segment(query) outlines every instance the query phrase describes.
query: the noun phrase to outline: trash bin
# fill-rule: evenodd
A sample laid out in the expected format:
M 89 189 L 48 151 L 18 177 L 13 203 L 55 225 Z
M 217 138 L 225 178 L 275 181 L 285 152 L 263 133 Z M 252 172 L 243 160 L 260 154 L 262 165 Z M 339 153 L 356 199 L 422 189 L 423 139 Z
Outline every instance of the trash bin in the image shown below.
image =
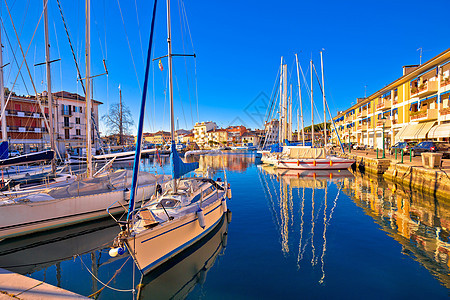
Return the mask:
M 422 163 L 423 167 L 431 169 L 438 168 L 441 166 L 442 153 L 423 153 L 421 154 L 422 158 Z

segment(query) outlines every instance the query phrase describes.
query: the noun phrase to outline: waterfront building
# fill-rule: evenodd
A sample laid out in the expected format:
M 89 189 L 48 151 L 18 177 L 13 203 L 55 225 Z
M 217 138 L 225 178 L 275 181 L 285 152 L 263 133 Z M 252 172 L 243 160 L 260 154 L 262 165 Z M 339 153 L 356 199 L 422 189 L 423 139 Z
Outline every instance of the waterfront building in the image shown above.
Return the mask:
M 217 124 L 215 122 L 209 121 L 207 122 L 203 122 L 199 123 L 199 122 L 195 124 L 193 132 L 194 134 L 194 142 L 196 143 L 201 147 L 208 143 L 208 131 L 212 130 L 217 128 Z
M 227 145 L 228 139 L 228 133 L 226 129 L 221 128 L 219 129 L 213 129 L 207 132 L 208 138 L 208 143 L 212 143 L 211 142 L 217 146 L 223 146 Z
M 152 144 L 159 145 L 163 145 L 167 143 L 171 142 L 171 136 L 170 132 L 169 132 L 161 130 L 154 133 L 144 133 L 144 140 L 149 143 Z
M 226 128 L 226 130 L 228 133 L 228 144 L 231 145 L 239 143 L 243 142 L 241 138 L 244 133 L 248 132 L 248 130 L 245 126 L 241 125 L 237 125 L 239 126 L 230 126 Z
M 243 144 L 250 144 L 254 146 L 257 146 L 259 142 L 259 138 L 255 133 L 251 132 L 247 132 L 242 135 L 242 139 L 241 139 Z
M 366 98 L 357 99 L 357 103 L 337 115 L 334 119 L 342 142 L 351 142 L 366 145 L 375 149 L 381 149 L 383 144 L 383 127 L 386 148 L 400 141 L 421 141 L 426 140 L 449 141 L 450 137 L 450 107 L 449 103 L 450 85 L 450 48 L 422 64 L 403 67 L 403 76 Z M 333 143 L 338 143 L 336 133 L 333 129 L 332 137 Z
M 275 119 L 274 119 L 269 122 L 265 122 L 265 145 L 271 145 L 279 142 L 279 120 Z
M 53 96 L 53 111 L 55 142 L 58 149 L 61 154 L 65 153 L 67 149 L 86 149 L 86 117 L 86 101 L 84 97 L 76 93 L 72 93 L 65 91 L 61 91 L 52 94 Z M 99 148 L 99 138 L 100 134 L 98 131 L 99 126 L 98 107 L 102 102 L 92 99 L 92 115 L 93 119 L 91 131 L 93 150 L 94 154 Z M 46 91 L 42 94 L 46 97 Z

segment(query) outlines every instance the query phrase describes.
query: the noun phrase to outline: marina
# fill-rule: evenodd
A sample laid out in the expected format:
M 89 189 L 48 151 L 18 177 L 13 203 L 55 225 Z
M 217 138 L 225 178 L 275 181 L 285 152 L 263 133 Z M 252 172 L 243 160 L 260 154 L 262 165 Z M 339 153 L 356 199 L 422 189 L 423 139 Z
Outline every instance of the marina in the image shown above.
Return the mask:
M 221 170 L 222 164 L 226 165 L 228 179 L 233 188 L 233 199 L 227 204 L 233 215 L 229 222 L 225 219 L 200 242 L 143 277 L 141 289 L 137 294 L 141 299 L 194 298 L 270 298 L 276 295 L 296 298 L 299 294 L 323 297 L 348 297 L 351 289 L 351 297 L 427 297 L 440 298 L 447 297 L 450 280 L 448 276 L 449 246 L 448 208 L 445 199 L 435 198 L 394 185 L 381 177 L 344 170 L 311 172 L 286 171 L 259 164 L 255 153 L 206 156 L 199 156 L 200 170 Z M 131 299 L 132 293 L 134 264 L 128 253 L 111 258 L 108 253 L 115 237 L 120 229 L 111 218 L 26 237 L 1 241 L 0 246 L 0 267 L 50 284 L 84 296 L 89 296 L 101 289 L 96 295 L 97 299 Z M 145 171 L 155 170 L 152 160 L 144 160 L 142 167 Z M 135 286 L 140 282 L 140 273 L 136 270 Z M 157 172 L 170 171 L 168 164 Z M 248 185 L 253 187 L 251 197 L 247 193 Z M 111 288 L 103 288 L 105 283 Z
M 228 3 L 169 1 L 17 1 L 3 0 L 0 13 L 0 299 L 301 299 L 442 299 L 450 296 L 450 48 L 432 36 L 445 36 L 449 28 L 445 18 L 434 18 L 432 31 L 423 26 L 401 32 L 402 41 L 389 38 L 393 28 L 404 27 L 417 4 L 400 0 L 387 8 L 381 3 L 348 7 L 346 3 L 291 2 L 281 5 L 241 2 L 238 9 Z M 374 19 L 388 22 L 367 23 Z

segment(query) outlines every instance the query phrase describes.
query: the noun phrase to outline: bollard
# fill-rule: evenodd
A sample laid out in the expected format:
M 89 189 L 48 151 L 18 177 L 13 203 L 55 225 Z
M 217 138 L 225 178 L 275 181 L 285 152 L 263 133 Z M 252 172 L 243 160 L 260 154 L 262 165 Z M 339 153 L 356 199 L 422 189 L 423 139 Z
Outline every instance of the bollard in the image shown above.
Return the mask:
M 378 148 L 376 150 L 377 158 L 378 160 L 379 156 L 378 152 L 379 152 Z
M 409 152 L 410 162 L 412 162 L 412 147 Z
M 397 149 L 395 149 L 395 160 L 397 160 Z
M 404 150 L 402 148 L 401 151 L 401 163 L 403 163 Z

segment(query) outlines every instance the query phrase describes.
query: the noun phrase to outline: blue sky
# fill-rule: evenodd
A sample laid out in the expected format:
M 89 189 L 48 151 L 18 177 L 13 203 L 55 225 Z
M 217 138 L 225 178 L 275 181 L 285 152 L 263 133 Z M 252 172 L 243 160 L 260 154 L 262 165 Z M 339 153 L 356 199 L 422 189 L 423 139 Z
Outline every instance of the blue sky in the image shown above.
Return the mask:
M 419 48 L 423 49 L 422 63 L 449 48 L 450 23 L 445 13 L 450 7 L 449 1 L 203 1 L 177 1 L 171 3 L 173 53 L 196 53 L 197 58 L 174 58 L 174 90 L 175 112 L 180 128 L 191 128 L 196 121 L 214 120 L 221 126 L 244 124 L 252 128 L 259 127 L 262 119 L 263 105 L 267 100 L 264 95 L 270 96 L 278 70 L 281 56 L 285 57 L 294 87 L 294 110 L 298 107 L 294 53 L 298 53 L 302 67 L 307 73 L 311 57 L 320 70 L 319 50 L 324 49 L 325 83 L 328 102 L 333 114 L 349 106 L 366 92 L 370 95 L 402 75 L 402 66 L 419 63 Z M 144 57 L 148 41 L 152 5 L 152 1 L 92 0 L 91 25 L 92 75 L 103 73 L 102 59 L 106 59 L 109 75 L 94 79 L 94 97 L 104 103 L 100 108 L 100 115 L 106 114 L 110 105 L 118 101 L 118 86 L 121 85 L 125 104 L 129 106 L 137 123 L 144 71 Z M 45 66 L 33 67 L 33 63 L 44 62 L 44 29 L 42 21 L 37 28 L 34 40 L 30 42 L 42 11 L 42 1 L 7 0 L 25 52 L 29 46 L 27 59 L 38 93 L 46 89 Z M 49 22 L 52 59 L 61 58 L 61 62 L 52 63 L 52 83 L 54 92 L 62 89 L 82 94 L 82 90 L 76 79 L 76 71 L 57 5 L 56 0 L 49 0 Z M 167 81 L 167 62 L 163 59 L 164 71 L 159 71 L 156 61 L 151 73 L 145 131 L 169 130 L 168 102 L 164 93 Z M 76 55 L 84 76 L 84 1 L 61 1 Z M 157 11 L 154 57 L 165 55 L 167 51 L 165 2 L 159 1 Z M 12 62 L 5 69 L 5 85 L 11 89 L 18 68 L 13 65 L 12 52 L 3 30 L 4 63 Z M 17 48 L 17 42 L 5 4 L 1 3 L 1 16 L 13 49 Z M 26 84 L 20 78 L 14 90 L 20 94 L 34 93 L 25 68 L 21 71 Z M 315 84 L 315 100 L 318 111 L 322 111 L 321 96 Z M 310 107 L 309 100 L 304 104 L 305 122 L 310 125 Z M 189 30 L 179 8 L 185 6 Z M 21 64 L 21 54 L 17 49 L 15 55 Z M 123 16 L 123 24 L 118 2 Z

